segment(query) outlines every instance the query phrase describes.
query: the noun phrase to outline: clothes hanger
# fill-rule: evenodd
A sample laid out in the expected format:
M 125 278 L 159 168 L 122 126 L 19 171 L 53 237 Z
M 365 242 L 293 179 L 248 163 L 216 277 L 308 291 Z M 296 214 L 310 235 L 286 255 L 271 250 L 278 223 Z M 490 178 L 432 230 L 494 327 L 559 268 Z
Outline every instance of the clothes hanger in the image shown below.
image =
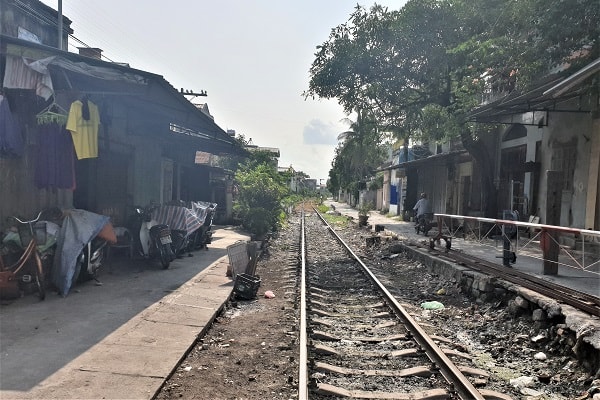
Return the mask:
M 56 123 L 60 125 L 66 125 L 68 117 L 68 112 L 56 102 L 54 96 L 52 103 L 46 107 L 40 112 L 36 116 L 36 118 L 38 125 L 50 124 L 51 123 Z

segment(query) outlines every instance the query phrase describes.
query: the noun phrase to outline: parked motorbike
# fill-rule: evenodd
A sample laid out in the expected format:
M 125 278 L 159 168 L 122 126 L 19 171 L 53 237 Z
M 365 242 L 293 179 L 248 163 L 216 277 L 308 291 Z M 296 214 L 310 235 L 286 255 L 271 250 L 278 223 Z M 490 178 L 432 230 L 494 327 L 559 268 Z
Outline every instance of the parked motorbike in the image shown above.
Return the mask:
M 135 207 L 136 217 L 136 225 L 131 232 L 138 232 L 138 237 L 142 256 L 147 259 L 154 258 L 159 258 L 163 269 L 169 268 L 170 263 L 175 257 L 171 245 L 173 241 L 171 235 L 171 231 L 168 225 L 160 224 L 156 221 L 152 219 L 152 215 L 153 207 Z
M 205 217 L 204 222 L 200 228 L 198 229 L 190 236 L 188 248 L 191 250 L 202 249 L 208 250 L 208 246 L 212 241 L 212 228 L 214 216 L 216 211 L 217 203 L 210 203 L 207 208 Z
M 101 233 L 100 233 L 85 245 L 77 259 L 76 266 L 73 278 L 73 282 L 81 283 L 92 279 L 99 283 L 98 277 L 99 271 L 107 255 L 109 241 L 116 243 L 116 237 L 111 223 L 109 222 L 105 227 Z M 110 237 L 114 237 L 114 239 L 110 239 Z
M 418 235 L 421 231 L 425 237 L 433 226 L 433 213 L 426 213 L 422 215 L 420 215 L 417 219 L 417 221 L 415 227 L 416 232 Z
M 171 235 L 172 241 L 171 248 L 173 253 L 176 258 L 181 258 L 183 253 L 187 251 L 191 251 L 189 246 L 190 242 L 190 237 L 186 231 L 180 230 L 171 230 Z

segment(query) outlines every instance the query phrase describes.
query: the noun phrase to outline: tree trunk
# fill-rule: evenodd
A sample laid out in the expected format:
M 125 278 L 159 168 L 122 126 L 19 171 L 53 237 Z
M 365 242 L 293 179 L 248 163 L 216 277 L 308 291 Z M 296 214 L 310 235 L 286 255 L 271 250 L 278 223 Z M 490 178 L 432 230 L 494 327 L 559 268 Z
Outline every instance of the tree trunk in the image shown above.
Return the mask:
M 485 215 L 484 216 L 488 218 L 497 218 L 498 207 L 497 202 L 497 189 L 494 183 L 494 160 L 490 155 L 488 150 L 482 142 L 473 140 L 471 134 L 468 129 L 464 128 L 460 135 L 463 146 L 471 155 L 476 161 L 481 170 L 481 176 L 484 195 L 483 199 L 484 203 L 483 207 Z

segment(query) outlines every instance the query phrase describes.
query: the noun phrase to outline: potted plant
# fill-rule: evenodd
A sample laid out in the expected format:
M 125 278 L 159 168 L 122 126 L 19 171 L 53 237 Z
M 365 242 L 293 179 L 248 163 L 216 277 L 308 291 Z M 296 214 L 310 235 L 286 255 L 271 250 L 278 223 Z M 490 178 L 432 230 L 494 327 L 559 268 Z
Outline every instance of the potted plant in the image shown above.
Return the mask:
M 357 207 L 358 213 L 358 225 L 361 226 L 366 226 L 371 210 L 373 210 L 373 206 L 371 202 L 363 202 Z

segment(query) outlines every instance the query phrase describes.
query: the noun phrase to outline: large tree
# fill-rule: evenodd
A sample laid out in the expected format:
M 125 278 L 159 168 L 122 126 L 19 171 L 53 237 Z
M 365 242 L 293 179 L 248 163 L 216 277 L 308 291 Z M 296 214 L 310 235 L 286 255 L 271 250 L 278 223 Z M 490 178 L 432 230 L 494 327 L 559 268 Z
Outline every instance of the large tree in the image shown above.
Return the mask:
M 328 189 L 333 193 L 340 189 L 351 191 L 355 196 L 360 182 L 366 182 L 366 178 L 371 176 L 384 159 L 384 153 L 381 144 L 381 133 L 373 115 L 368 110 L 357 110 L 355 121 L 347 120 L 350 126 L 349 130 L 340 134 L 338 138 L 340 142 L 336 150 L 336 155 L 329 173 Z
M 418 138 L 424 141 L 442 141 L 458 137 L 477 162 L 481 170 L 486 199 L 486 215 L 496 215 L 496 193 L 492 160 L 483 140 L 488 130 L 465 122 L 467 114 L 478 106 L 483 92 L 492 89 L 506 92 L 525 88 L 556 65 L 565 62 L 576 63 L 598 57 L 598 6 L 596 0 L 519 0 L 410 0 L 400 11 L 390 11 L 376 4 L 369 10 L 357 6 L 347 22 L 333 29 L 327 41 L 318 47 L 310 72 L 311 79 L 305 95 L 337 99 L 348 113 L 356 109 L 369 110 L 383 130 L 391 133 L 399 139 Z

